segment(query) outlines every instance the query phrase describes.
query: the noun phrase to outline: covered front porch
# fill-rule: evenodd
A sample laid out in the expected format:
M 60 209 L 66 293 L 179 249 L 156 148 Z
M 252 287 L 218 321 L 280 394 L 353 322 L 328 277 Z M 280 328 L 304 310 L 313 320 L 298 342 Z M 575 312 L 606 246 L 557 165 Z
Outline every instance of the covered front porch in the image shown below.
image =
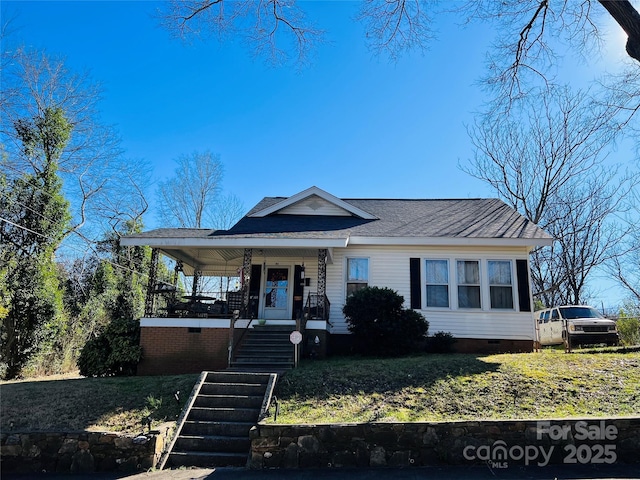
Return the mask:
M 326 294 L 326 265 L 332 262 L 331 248 L 243 248 L 169 248 L 152 247 L 151 265 L 145 307 L 145 318 L 165 318 L 180 319 L 195 318 L 228 319 L 239 325 L 255 321 L 261 324 L 298 324 L 302 321 L 322 321 L 325 328 L 329 325 L 330 302 Z M 173 266 L 173 272 L 160 274 L 160 256 L 165 256 Z
M 140 319 L 143 357 L 138 369 L 139 375 L 181 373 L 228 368 L 242 362 L 250 350 L 264 352 L 265 344 L 255 347 L 255 333 L 269 328 L 301 332 L 302 340 L 296 348 L 289 340 L 289 334 L 279 336 L 284 338 L 272 351 L 290 350 L 294 365 L 303 356 L 325 357 L 331 324 L 330 317 L 331 303 L 326 293 L 327 279 L 327 265 L 333 263 L 333 248 L 345 245 L 346 239 L 284 241 L 279 239 L 231 239 L 202 231 L 187 231 L 183 237 L 176 237 L 173 229 L 170 236 L 153 234 L 123 238 L 123 245 L 146 245 L 152 248 L 151 263 L 144 317 Z M 262 355 L 265 361 L 274 356 L 267 353 Z

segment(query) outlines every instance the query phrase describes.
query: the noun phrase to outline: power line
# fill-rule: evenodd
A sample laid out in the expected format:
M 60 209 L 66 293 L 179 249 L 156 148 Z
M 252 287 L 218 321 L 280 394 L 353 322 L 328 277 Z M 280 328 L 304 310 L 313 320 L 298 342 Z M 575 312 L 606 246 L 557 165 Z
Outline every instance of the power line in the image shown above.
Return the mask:
M 57 240 L 53 238 L 32 230 L 24 226 L 15 223 L 0 216 L 0 220 L 13 226 L 50 240 L 55 241 Z M 104 258 L 100 258 L 100 260 L 109 264 L 115 267 L 126 271 L 130 273 L 134 273 L 139 275 L 142 277 L 148 277 L 147 273 L 140 272 L 111 261 Z M 89 249 L 95 254 L 99 257 L 99 252 L 96 251 L 94 247 L 89 242 L 93 242 L 80 234 L 80 233 L 73 231 L 72 233 L 76 234 L 86 241 Z M 86 253 L 81 250 L 71 245 L 67 245 L 66 248 L 70 248 L 77 251 L 81 253 Z
M 55 241 L 56 240 L 51 237 L 47 236 L 43 234 L 30 229 L 21 225 L 15 223 L 9 220 L 2 217 L 0 217 L 0 221 L 4 221 L 4 222 L 21 229 L 44 238 Z

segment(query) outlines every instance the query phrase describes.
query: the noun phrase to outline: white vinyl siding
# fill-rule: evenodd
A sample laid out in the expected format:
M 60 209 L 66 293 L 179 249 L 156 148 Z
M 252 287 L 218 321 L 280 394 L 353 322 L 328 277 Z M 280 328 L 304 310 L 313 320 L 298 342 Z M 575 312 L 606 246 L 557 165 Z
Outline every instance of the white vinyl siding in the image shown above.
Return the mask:
M 521 247 L 512 247 L 500 248 L 495 247 L 385 246 L 374 247 L 357 245 L 344 248 L 333 248 L 332 263 L 327 264 L 327 296 L 331 303 L 330 320 L 332 324 L 330 331 L 334 334 L 349 334 L 342 310 L 346 297 L 345 281 L 346 257 L 362 257 L 369 258 L 369 286 L 390 287 L 405 298 L 405 309 L 410 307 L 410 287 L 409 258 L 421 258 L 422 309 L 420 310 L 429 322 L 429 330 L 430 334 L 440 331 L 450 332 L 456 337 L 463 338 L 494 339 L 535 340 L 533 316 L 532 312 L 519 312 L 517 307 L 511 310 L 490 308 L 490 299 L 487 270 L 487 261 L 507 259 L 514 265 L 516 259 L 528 260 L 528 249 Z M 456 261 L 463 259 L 477 259 L 480 263 L 481 279 L 481 309 L 458 309 L 458 295 L 456 285 Z M 449 264 L 449 308 L 428 307 L 426 300 L 426 259 L 447 259 Z M 311 291 L 315 291 L 316 276 L 307 269 L 307 277 L 311 277 L 312 283 Z M 517 293 L 517 279 L 512 274 L 512 290 Z
M 279 214 L 294 215 L 313 215 L 336 216 L 351 216 L 351 213 L 336 205 L 316 195 L 312 195 L 283 209 L 278 212 Z

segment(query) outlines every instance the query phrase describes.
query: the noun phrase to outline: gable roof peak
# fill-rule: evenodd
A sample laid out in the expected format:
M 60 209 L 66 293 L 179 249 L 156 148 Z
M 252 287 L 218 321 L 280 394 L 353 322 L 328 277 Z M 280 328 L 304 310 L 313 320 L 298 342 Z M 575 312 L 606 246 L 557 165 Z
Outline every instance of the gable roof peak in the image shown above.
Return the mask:
M 283 199 L 265 208 L 252 213 L 247 216 L 254 217 L 265 217 L 271 214 L 275 213 L 295 204 L 311 197 L 316 196 L 349 213 L 350 215 L 364 219 L 374 220 L 379 218 L 355 206 L 344 200 L 340 199 L 329 193 L 315 186 L 311 187 L 292 196 Z

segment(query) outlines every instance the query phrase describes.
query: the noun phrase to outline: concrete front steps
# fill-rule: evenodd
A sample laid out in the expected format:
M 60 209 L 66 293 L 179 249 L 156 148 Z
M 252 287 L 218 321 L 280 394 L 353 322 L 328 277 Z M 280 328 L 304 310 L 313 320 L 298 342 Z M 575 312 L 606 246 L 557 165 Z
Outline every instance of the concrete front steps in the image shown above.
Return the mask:
M 290 335 L 295 327 L 284 325 L 254 325 L 254 327 L 247 329 L 241 342 L 234 353 L 229 370 L 234 371 L 282 372 L 294 367 L 294 346 L 290 341 Z
M 175 468 L 183 466 L 214 467 L 246 466 L 250 447 L 249 430 L 256 424 L 269 405 L 277 375 L 264 373 L 217 372 L 203 372 L 178 425 L 178 429 L 171 445 L 159 468 Z

